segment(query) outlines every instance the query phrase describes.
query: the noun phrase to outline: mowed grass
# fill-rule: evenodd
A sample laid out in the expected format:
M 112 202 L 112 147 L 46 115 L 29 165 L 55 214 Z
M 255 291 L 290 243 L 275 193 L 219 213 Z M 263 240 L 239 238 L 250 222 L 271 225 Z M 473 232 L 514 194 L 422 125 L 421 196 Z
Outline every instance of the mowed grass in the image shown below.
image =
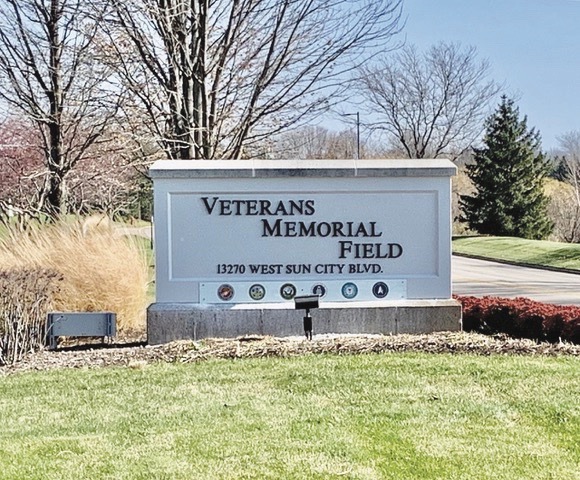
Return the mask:
M 379 354 L 354 356 L 309 356 L 287 359 L 214 360 L 195 364 L 161 364 L 131 368 L 69 370 L 19 374 L 0 378 L 0 479 L 488 479 L 580 479 L 580 361 L 574 357 L 558 358 L 409 354 Z
M 580 244 L 569 244 L 557 242 L 539 241 L 508 237 L 459 237 L 453 239 L 453 253 L 459 253 L 531 265 L 571 269 L 580 271 Z

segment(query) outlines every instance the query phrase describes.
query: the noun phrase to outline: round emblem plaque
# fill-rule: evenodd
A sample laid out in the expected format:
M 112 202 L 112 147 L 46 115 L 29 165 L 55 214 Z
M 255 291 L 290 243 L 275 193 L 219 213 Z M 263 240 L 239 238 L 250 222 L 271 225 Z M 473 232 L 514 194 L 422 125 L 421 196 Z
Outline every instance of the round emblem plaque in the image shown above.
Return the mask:
M 280 294 L 284 300 L 292 300 L 296 295 L 297 291 L 296 287 L 293 284 L 287 283 L 283 285 L 282 286 L 280 290 Z
M 312 293 L 315 295 L 317 295 L 322 298 L 323 297 L 326 295 L 327 291 L 327 289 L 325 285 L 321 284 L 317 284 L 312 287 Z
M 357 285 L 351 282 L 349 282 L 344 284 L 341 291 L 342 291 L 342 295 L 347 299 L 352 299 L 356 297 L 358 293 L 358 289 Z
M 255 284 L 250 287 L 249 292 L 249 296 L 254 300 L 258 301 L 263 299 L 266 293 L 265 287 L 259 284 Z
M 386 283 L 382 282 L 378 282 L 373 285 L 373 286 L 372 290 L 373 294 L 376 298 L 384 298 L 388 295 L 389 291 L 389 289 Z
M 234 295 L 234 289 L 231 285 L 227 284 L 222 284 L 218 289 L 218 297 L 222 300 L 224 301 L 228 301 L 232 299 Z

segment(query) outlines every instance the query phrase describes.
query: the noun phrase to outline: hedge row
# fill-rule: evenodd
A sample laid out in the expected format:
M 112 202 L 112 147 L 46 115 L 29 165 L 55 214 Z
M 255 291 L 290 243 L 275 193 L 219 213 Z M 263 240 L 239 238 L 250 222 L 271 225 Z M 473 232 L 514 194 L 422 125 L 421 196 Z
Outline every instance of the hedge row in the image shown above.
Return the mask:
M 495 297 L 486 297 L 480 298 L 468 296 L 455 296 L 463 305 L 463 330 L 489 334 L 504 333 L 514 337 L 553 342 L 564 341 L 580 344 L 580 307 L 545 304 L 525 298 L 519 298 L 511 299 Z

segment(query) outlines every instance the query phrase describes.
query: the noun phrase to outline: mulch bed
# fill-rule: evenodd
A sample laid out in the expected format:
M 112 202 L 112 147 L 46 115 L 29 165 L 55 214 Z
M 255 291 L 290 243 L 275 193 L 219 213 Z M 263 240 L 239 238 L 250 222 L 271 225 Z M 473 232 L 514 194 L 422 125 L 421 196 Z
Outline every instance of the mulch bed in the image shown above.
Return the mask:
M 42 371 L 60 368 L 96 368 L 114 366 L 123 366 L 135 368 L 158 362 L 175 363 L 190 363 L 213 359 L 257 358 L 266 357 L 288 357 L 313 354 L 360 354 L 394 352 L 417 352 L 457 354 L 492 355 L 580 356 L 580 345 L 565 343 L 539 343 L 524 339 L 514 339 L 503 335 L 491 336 L 461 332 L 442 332 L 426 335 L 315 335 L 311 342 L 301 337 L 278 338 L 265 336 L 249 336 L 232 339 L 206 339 L 199 341 L 179 341 L 161 345 L 100 346 L 96 345 L 61 349 L 54 351 L 44 350 L 29 354 L 21 361 L 13 365 L 0 367 L 0 376 L 27 371 Z

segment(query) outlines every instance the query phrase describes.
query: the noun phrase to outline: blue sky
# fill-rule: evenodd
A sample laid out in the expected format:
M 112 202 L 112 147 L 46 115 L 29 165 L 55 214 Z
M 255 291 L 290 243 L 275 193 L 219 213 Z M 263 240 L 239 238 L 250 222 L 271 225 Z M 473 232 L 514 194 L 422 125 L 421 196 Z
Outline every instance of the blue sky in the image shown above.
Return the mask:
M 491 65 L 491 75 L 497 81 L 505 84 L 507 94 L 515 98 L 522 114 L 528 116 L 528 125 L 536 127 L 542 135 L 544 151 L 557 146 L 557 136 L 571 130 L 580 130 L 580 0 L 404 0 L 404 12 L 406 23 L 403 33 L 407 43 L 412 43 L 423 49 L 441 41 L 455 42 L 476 47 L 480 57 L 488 59 Z

